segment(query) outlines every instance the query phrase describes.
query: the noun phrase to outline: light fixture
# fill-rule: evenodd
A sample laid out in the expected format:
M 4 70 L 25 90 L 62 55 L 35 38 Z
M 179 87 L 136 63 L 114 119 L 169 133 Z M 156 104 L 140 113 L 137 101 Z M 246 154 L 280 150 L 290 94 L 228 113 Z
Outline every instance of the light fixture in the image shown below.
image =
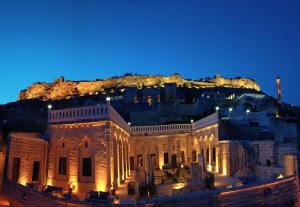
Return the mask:
M 106 97 L 106 101 L 109 102 L 110 102 L 111 98 L 110 97 Z
M 246 112 L 248 115 L 250 113 L 250 109 L 247 109 Z
M 193 121 L 195 120 L 191 119 L 191 123 L 195 122 Z
M 50 111 L 52 109 L 52 105 L 50 104 L 49 103 L 47 107 Z
M 131 124 L 129 121 L 128 123 L 129 127 Z
M 229 110 L 229 112 L 232 112 L 233 110 L 234 109 L 230 107 Z
M 219 106 L 216 106 L 215 110 L 216 109 L 217 112 L 220 108 L 219 107 Z

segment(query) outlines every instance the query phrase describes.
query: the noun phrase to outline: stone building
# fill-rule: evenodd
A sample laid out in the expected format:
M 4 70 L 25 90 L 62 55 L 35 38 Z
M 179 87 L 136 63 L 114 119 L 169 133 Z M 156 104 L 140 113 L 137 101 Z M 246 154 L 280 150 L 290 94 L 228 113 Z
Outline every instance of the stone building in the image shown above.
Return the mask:
M 27 133 L 11 133 L 9 145 L 8 168 L 8 178 L 22 184 L 33 183 L 40 187 L 47 184 L 62 187 L 66 190 L 70 188 L 75 192 L 86 192 L 90 190 L 105 191 L 116 189 L 132 174 L 144 175 L 148 172 L 156 172 L 171 168 L 177 168 L 183 165 L 191 167 L 195 163 L 201 163 L 204 171 L 214 172 L 229 176 L 233 175 L 239 171 L 240 142 L 228 140 L 223 132 L 218 111 L 198 121 L 187 124 L 153 125 L 149 126 L 129 126 L 109 103 L 99 105 L 55 110 L 49 110 L 48 117 L 48 126 L 47 133 L 42 137 L 37 134 Z M 268 163 L 265 157 L 261 157 L 262 162 Z

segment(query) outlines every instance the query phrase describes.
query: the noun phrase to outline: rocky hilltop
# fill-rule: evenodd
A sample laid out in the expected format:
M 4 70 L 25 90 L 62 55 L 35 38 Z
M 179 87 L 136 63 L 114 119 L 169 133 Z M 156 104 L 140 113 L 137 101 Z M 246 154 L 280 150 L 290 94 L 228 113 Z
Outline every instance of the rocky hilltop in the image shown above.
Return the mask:
M 202 79 L 198 80 L 187 80 L 183 78 L 178 74 L 174 74 L 170 76 L 152 75 L 127 75 L 100 80 L 90 81 L 72 81 L 66 80 L 62 77 L 58 78 L 52 83 L 46 83 L 40 82 L 34 83 L 26 89 L 21 91 L 19 95 L 19 100 L 31 99 L 54 100 L 64 99 L 74 95 L 78 95 L 82 96 L 90 94 L 100 94 L 109 89 L 123 89 L 129 87 L 135 87 L 139 88 L 146 87 L 163 87 L 167 83 L 176 83 L 177 85 L 192 88 L 211 88 L 216 87 L 239 88 L 252 89 L 260 91 L 260 87 L 254 80 L 238 77 L 239 78 L 228 79 L 218 75 L 213 78 Z

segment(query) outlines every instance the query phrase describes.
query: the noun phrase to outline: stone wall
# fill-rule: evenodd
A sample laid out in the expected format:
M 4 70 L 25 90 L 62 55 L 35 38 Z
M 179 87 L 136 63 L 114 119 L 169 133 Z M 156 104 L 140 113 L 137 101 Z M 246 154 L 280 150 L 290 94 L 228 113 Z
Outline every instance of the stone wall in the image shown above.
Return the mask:
M 98 121 L 96 122 L 90 122 L 66 124 L 59 124 L 49 125 L 48 130 L 48 134 L 50 142 L 50 146 L 48 172 L 48 179 L 47 184 L 54 185 L 62 187 L 66 190 L 71 187 L 74 192 L 86 192 L 90 190 L 103 191 L 110 191 L 113 185 L 116 188 L 119 184 L 127 178 L 129 174 L 128 155 L 128 144 L 129 134 L 123 129 L 111 121 Z M 91 176 L 83 176 L 83 158 L 91 158 L 92 162 Z M 59 172 L 59 160 L 61 156 L 67 158 L 67 172 L 64 174 Z
M 38 133 L 24 133 L 12 132 L 10 135 L 9 145 L 8 164 L 7 173 L 8 171 L 8 179 L 12 179 L 12 175 L 14 158 L 20 158 L 20 163 L 18 183 L 25 185 L 27 183 L 32 183 L 33 165 L 34 161 L 39 161 L 40 163 L 39 176 L 39 180 L 34 182 L 40 187 L 45 184 L 46 174 L 46 160 L 48 149 L 48 142 L 42 139 Z
M 85 192 L 89 190 L 99 190 L 106 191 L 107 181 L 107 144 L 105 140 L 105 122 L 92 123 L 65 124 L 55 125 L 50 125 L 48 131 L 50 138 L 50 146 L 48 172 L 48 184 L 60 186 L 67 190 L 70 186 L 76 192 Z M 82 164 L 81 160 L 85 157 L 92 157 L 92 176 L 88 177 L 82 175 Z M 66 175 L 60 175 L 58 172 L 59 157 L 67 157 L 67 171 Z
M 9 181 L 5 181 L 3 185 L 3 193 L 5 197 L 9 201 L 10 205 L 10 206 L 19 207 L 27 206 L 34 207 L 66 207 L 64 206 L 73 207 L 83 207 L 92 206 L 103 207 L 108 206 L 110 205 L 101 204 L 97 204 L 97 205 L 89 203 L 77 201 L 71 201 L 64 198 L 58 198 L 29 188 L 16 183 L 11 182 Z

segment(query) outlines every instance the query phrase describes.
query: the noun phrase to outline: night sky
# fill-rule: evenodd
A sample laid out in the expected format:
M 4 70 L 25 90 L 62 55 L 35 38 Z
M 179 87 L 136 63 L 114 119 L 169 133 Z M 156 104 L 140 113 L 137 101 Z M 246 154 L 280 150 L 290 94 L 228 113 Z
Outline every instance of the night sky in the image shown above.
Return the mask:
M 91 80 L 119 75 L 129 72 L 141 74 L 157 74 L 168 75 L 179 72 L 183 77 L 194 79 L 209 77 L 220 74 L 226 77 L 232 77 L 241 76 L 253 78 L 260 84 L 263 91 L 273 96 L 276 94 L 275 81 L 276 75 L 280 75 L 282 79 L 283 100 L 289 103 L 300 105 L 300 1 L 251 0 L 247 1 L 240 0 L 208 1 L 194 0 L 90 0 L 75 1 L 59 0 L 22 0 L 18 1 L 10 0 L 0 0 L 0 103 L 5 103 L 17 100 L 18 92 L 35 82 L 51 82 L 56 78 L 62 75 L 68 80 Z

